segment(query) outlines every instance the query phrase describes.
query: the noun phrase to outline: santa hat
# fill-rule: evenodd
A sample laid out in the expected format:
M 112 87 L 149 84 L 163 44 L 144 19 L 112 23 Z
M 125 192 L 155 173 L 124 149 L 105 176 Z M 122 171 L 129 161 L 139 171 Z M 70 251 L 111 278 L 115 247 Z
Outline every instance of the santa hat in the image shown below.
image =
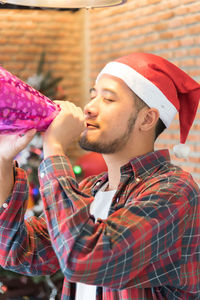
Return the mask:
M 186 141 L 189 131 L 193 123 L 198 107 L 200 96 L 200 85 L 182 70 L 173 64 L 161 57 L 150 53 L 133 53 L 129 55 L 121 57 L 108 63 L 98 75 L 97 81 L 102 74 L 108 74 L 119 78 L 125 82 L 130 89 L 150 107 L 158 109 L 161 119 L 167 128 L 168 128 L 177 112 L 179 113 L 180 131 L 180 141 L 181 145 L 176 145 L 175 154 L 179 157 L 186 157 L 189 151 L 187 146 L 183 145 Z

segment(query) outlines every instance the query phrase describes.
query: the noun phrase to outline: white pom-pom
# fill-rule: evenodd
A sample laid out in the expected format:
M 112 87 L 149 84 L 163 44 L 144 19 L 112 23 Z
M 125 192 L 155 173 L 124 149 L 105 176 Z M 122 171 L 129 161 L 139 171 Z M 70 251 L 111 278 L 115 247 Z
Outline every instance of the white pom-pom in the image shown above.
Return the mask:
M 175 145 L 173 148 L 173 151 L 176 157 L 179 158 L 187 158 L 190 152 L 190 147 L 184 144 L 177 144 L 179 145 Z

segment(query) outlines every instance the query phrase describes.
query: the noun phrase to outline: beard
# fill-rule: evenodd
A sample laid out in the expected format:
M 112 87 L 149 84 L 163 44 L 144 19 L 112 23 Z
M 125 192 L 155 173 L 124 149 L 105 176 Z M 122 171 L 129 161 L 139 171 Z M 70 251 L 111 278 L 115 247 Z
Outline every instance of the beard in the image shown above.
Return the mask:
M 85 135 L 83 134 L 80 139 L 79 142 L 80 147 L 85 150 L 99 153 L 104 154 L 112 154 L 118 152 L 123 149 L 123 148 L 126 144 L 128 141 L 134 127 L 136 119 L 137 119 L 137 114 L 129 118 L 127 128 L 125 132 L 118 137 L 110 141 L 106 142 L 97 142 L 99 141 L 94 142 L 90 142 L 88 139 L 86 133 Z

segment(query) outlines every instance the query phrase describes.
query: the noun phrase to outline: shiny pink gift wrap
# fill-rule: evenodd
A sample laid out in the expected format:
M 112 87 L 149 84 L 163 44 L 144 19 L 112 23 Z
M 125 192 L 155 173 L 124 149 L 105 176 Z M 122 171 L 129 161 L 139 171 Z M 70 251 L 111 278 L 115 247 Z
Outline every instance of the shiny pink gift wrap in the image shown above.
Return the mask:
M 0 68 L 0 134 L 4 134 L 21 133 L 25 132 L 30 129 L 34 128 L 38 131 L 45 131 L 50 124 L 60 111 L 60 107 L 48 98 L 9 72 L 1 67 Z

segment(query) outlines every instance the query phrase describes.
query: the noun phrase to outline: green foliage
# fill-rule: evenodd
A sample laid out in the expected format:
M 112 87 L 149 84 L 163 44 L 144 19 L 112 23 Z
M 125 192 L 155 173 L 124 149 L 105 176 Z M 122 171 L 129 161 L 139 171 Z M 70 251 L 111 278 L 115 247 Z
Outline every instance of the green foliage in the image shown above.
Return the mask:
M 42 75 L 42 79 L 40 83 L 39 91 L 43 94 L 51 99 L 55 98 L 56 94 L 56 90 L 58 83 L 64 78 L 60 77 L 54 78 L 52 73 L 53 72 L 49 70 L 46 72 L 44 72 L 45 57 L 45 53 L 44 51 L 41 55 L 37 70 L 37 74 L 38 76 Z

